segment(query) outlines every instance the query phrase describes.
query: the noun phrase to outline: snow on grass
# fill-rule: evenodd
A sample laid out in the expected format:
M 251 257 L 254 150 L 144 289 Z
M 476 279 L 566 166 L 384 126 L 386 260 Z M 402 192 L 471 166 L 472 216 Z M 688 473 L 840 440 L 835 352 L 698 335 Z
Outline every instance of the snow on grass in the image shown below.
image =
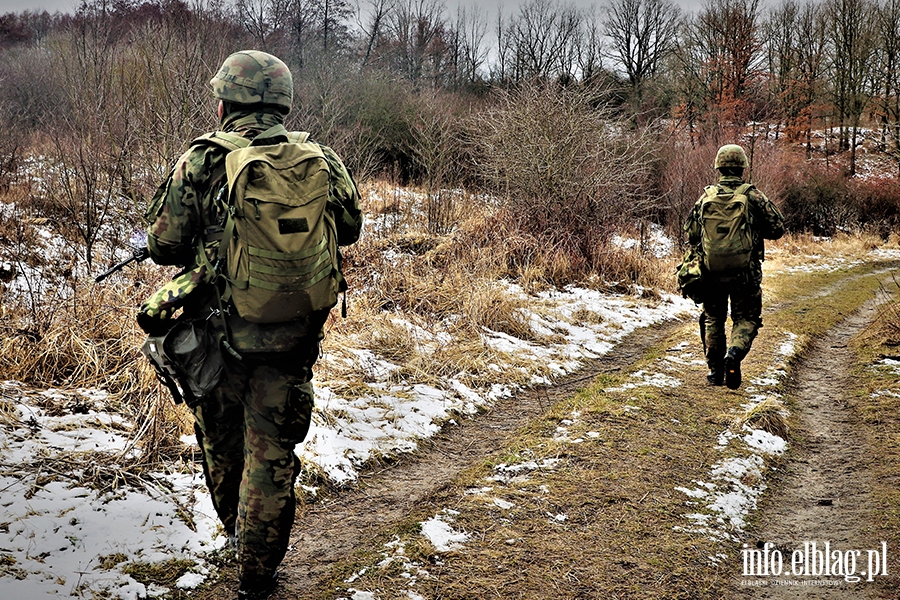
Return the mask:
M 640 249 L 642 246 L 657 258 L 663 258 L 670 256 L 675 246 L 675 242 L 669 237 L 665 233 L 661 227 L 655 223 L 651 223 L 649 232 L 642 243 L 640 239 L 625 237 L 618 235 L 612 236 L 612 241 L 614 245 L 627 249 Z
M 416 585 L 419 579 L 426 579 L 431 577 L 430 573 L 424 569 L 422 563 L 411 560 L 406 553 L 406 543 L 396 535 L 392 540 L 384 544 L 381 554 L 383 559 L 375 566 L 380 569 L 390 567 L 393 572 L 399 571 L 400 576 L 406 580 L 408 586 L 412 588 Z M 369 568 L 363 568 L 344 580 L 344 584 L 352 584 L 368 572 Z M 407 598 L 423 598 L 410 588 L 407 592 Z M 371 594 L 371 592 L 363 592 L 350 588 L 347 593 L 358 594 Z
M 879 365 L 885 367 L 894 375 L 900 375 L 900 360 L 889 358 L 884 358 L 876 363 L 874 364 Z
M 468 541 L 470 537 L 468 533 L 454 531 L 451 526 L 453 522 L 453 518 L 458 512 L 451 510 L 446 510 L 441 514 L 439 514 L 426 521 L 421 523 L 421 532 L 435 548 L 437 552 L 443 553 L 461 548 L 464 543 Z
M 612 392 L 616 391 L 620 392 L 642 387 L 675 388 L 681 386 L 683 382 L 679 379 L 660 373 L 652 373 L 642 370 L 631 374 L 629 378 L 636 381 L 629 381 L 624 383 L 620 386 L 609 388 L 605 391 Z
M 804 258 L 803 263 L 783 268 L 785 273 L 829 273 L 844 269 L 848 269 L 863 264 L 864 260 L 837 256 L 829 257 L 825 258 L 817 255 L 811 255 Z
M 116 461 L 127 457 L 129 445 L 126 433 L 131 425 L 118 416 L 88 407 L 104 397 L 101 392 L 86 390 L 74 396 L 75 413 L 51 415 L 34 402 L 61 407 L 61 394 L 52 391 L 26 398 L 20 386 L 8 382 L 2 386 L 5 398 L 14 398 L 15 415 L 0 426 L 0 446 L 3 450 L 0 479 L 0 584 L 5 598 L 84 597 L 107 594 L 114 598 L 140 598 L 169 591 L 158 586 L 152 591 L 120 570 L 128 562 L 154 562 L 182 558 L 195 561 L 195 568 L 177 580 L 177 587 L 188 590 L 202 583 L 208 571 L 199 557 L 224 544 L 224 539 L 217 536 L 218 527 L 201 473 L 150 473 L 142 475 L 142 485 L 96 486 L 85 472 L 100 464 L 99 472 L 115 477 Z M 103 557 L 116 556 L 115 560 L 103 561 Z
M 767 468 L 765 458 L 769 456 L 778 456 L 787 450 L 788 445 L 786 440 L 765 430 L 753 428 L 745 424 L 737 431 L 728 428 L 719 435 L 717 449 L 733 455 L 718 460 L 711 468 L 708 482 L 695 481 L 693 487 L 680 486 L 673 488 L 689 497 L 685 504 L 697 508 L 695 512 L 685 515 L 690 526 L 675 526 L 677 530 L 703 535 L 715 541 L 737 541 L 745 526 L 748 514 L 755 509 L 759 498 L 766 488 L 765 475 Z M 782 341 L 773 356 L 773 360 L 763 376 L 753 379 L 746 392 L 761 392 L 764 388 L 778 386 L 787 376 L 788 363 L 798 350 L 798 335 L 784 331 Z M 741 407 L 746 411 L 750 411 L 769 397 L 779 397 L 769 390 L 768 394 L 758 393 L 751 396 L 748 403 Z
M 870 257 L 876 260 L 900 260 L 900 248 L 875 248 L 868 253 Z
M 327 380 L 316 387 L 316 407 L 310 432 L 299 453 L 306 462 L 336 483 L 345 484 L 356 480 L 362 465 L 375 457 L 416 450 L 419 440 L 437 434 L 442 424 L 458 414 L 470 415 L 513 393 L 517 386 L 501 381 L 478 386 L 464 381 L 464 377 L 449 377 L 429 384 L 396 382 L 401 365 L 391 362 L 368 349 L 347 349 L 356 367 L 365 374 L 371 393 L 355 399 L 345 398 L 330 390 Z M 525 315 L 532 327 L 550 337 L 538 342 L 487 329 L 483 333 L 483 342 L 499 353 L 515 359 L 517 368 L 527 370 L 532 383 L 549 383 L 547 371 L 555 377 L 574 372 L 587 360 L 596 358 L 608 352 L 627 335 L 636 329 L 696 312 L 694 303 L 672 295 L 653 302 L 632 296 L 607 294 L 583 288 L 569 287 L 563 290 L 542 292 Z M 416 337 L 426 345 L 445 342 L 440 331 L 430 332 L 396 317 L 393 322 L 415 330 Z M 647 379 L 638 381 L 636 385 L 678 386 L 681 382 L 664 375 L 648 375 Z M 506 283 L 509 295 L 528 301 L 528 297 L 518 285 Z M 324 356 L 322 361 L 347 362 L 347 358 Z M 597 317 L 585 322 L 582 318 L 588 311 Z M 504 364 L 494 366 L 498 372 L 513 367 Z
M 527 475 L 534 471 L 547 470 L 551 470 L 557 467 L 560 463 L 562 459 L 554 458 L 549 458 L 539 461 L 531 460 L 511 465 L 506 463 L 502 463 L 494 467 L 495 475 L 488 477 L 488 481 L 494 481 L 504 483 L 509 483 L 515 480 L 520 482 L 527 479 Z

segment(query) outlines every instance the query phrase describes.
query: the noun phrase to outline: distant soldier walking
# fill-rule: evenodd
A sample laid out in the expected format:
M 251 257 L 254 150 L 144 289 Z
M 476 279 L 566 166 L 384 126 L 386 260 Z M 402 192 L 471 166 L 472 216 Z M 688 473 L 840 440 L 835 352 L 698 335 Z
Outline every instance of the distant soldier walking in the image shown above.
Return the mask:
M 211 328 L 212 352 L 219 361 L 217 370 L 201 365 L 176 365 L 173 374 L 201 373 L 200 381 L 179 381 L 193 414 L 206 478 L 214 506 L 227 534 L 235 541 L 240 575 L 238 599 L 268 599 L 276 584 L 277 568 L 285 555 L 295 511 L 294 484 L 301 468 L 293 450 L 308 434 L 313 406 L 312 368 L 317 359 L 325 321 L 340 292 L 346 290 L 337 247 L 357 241 L 362 222 L 358 190 L 348 170 L 334 151 L 308 139 L 308 134 L 287 131 L 282 123 L 293 102 L 293 80 L 284 62 L 264 52 L 242 51 L 229 56 L 210 83 L 218 103 L 219 131 L 195 139 L 157 191 L 148 210 L 148 249 L 156 264 L 185 266 L 187 272 L 158 292 L 140 309 L 139 322 L 152 336 L 174 331 L 172 312 L 182 305 L 184 319 Z M 161 342 L 153 349 L 171 359 L 169 342 Z
M 703 194 L 694 206 L 685 224 L 688 241 L 700 257 L 703 275 L 701 327 L 709 372 L 707 379 L 713 385 L 725 385 L 732 390 L 741 386 L 741 362 L 748 353 L 762 323 L 762 262 L 765 258 L 764 239 L 779 239 L 784 233 L 783 216 L 770 200 L 751 184 L 743 182 L 743 173 L 750 165 L 742 146 L 731 144 L 720 147 L 713 167 L 720 172 L 717 184 L 706 187 Z M 729 299 L 731 303 L 732 328 L 730 346 L 726 345 L 726 323 Z

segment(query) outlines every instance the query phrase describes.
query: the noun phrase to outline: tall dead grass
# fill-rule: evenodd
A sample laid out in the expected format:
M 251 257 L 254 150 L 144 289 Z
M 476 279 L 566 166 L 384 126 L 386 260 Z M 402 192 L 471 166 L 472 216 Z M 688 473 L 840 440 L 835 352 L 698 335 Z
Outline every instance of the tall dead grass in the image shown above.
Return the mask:
M 129 450 L 134 446 L 140 449 L 139 462 L 154 464 L 164 457 L 180 453 L 180 436 L 189 430 L 186 412 L 175 408 L 166 389 L 160 386 L 151 367 L 139 349 L 145 337 L 134 321 L 134 309 L 140 305 L 149 287 L 118 283 L 103 286 L 79 283 L 73 279 L 68 300 L 42 316 L 42 320 L 36 324 L 28 305 L 32 300 L 27 296 L 4 293 L 3 334 L 0 338 L 0 379 L 20 381 L 32 386 L 44 388 L 83 388 L 104 390 L 108 395 L 102 409 L 118 412 L 134 423 Z M 143 273 L 150 281 L 160 279 L 143 266 Z

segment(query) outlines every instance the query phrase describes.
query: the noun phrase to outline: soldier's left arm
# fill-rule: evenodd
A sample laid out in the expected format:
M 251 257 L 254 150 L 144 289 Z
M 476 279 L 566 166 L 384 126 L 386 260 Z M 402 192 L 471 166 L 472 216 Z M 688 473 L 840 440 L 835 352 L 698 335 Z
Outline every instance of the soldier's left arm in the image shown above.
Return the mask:
M 361 231 L 364 217 L 360 204 L 360 195 L 355 182 L 349 170 L 334 151 L 325 145 L 321 147 L 331 170 L 331 176 L 328 206 L 335 218 L 339 246 L 345 246 L 355 243 L 359 238 Z
M 776 240 L 782 237 L 784 233 L 784 217 L 777 207 L 758 189 L 754 189 L 749 196 L 755 208 L 754 213 L 756 227 L 761 237 L 765 239 Z

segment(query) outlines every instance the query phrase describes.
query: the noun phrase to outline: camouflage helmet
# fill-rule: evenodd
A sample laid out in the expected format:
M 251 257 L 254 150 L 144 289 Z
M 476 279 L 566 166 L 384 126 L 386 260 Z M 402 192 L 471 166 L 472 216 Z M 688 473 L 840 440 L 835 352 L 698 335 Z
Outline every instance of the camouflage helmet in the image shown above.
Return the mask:
M 273 55 L 261 51 L 250 50 L 233 53 L 227 58 L 218 72 L 210 81 L 215 97 L 225 101 L 240 104 L 264 104 L 276 106 L 285 113 L 289 112 L 292 106 L 293 94 L 293 82 L 291 73 L 286 64 Z
M 745 169 L 749 167 L 749 162 L 745 152 L 741 146 L 734 144 L 729 144 L 721 147 L 718 151 L 715 160 L 714 168 L 719 169 L 723 167 L 735 167 Z

